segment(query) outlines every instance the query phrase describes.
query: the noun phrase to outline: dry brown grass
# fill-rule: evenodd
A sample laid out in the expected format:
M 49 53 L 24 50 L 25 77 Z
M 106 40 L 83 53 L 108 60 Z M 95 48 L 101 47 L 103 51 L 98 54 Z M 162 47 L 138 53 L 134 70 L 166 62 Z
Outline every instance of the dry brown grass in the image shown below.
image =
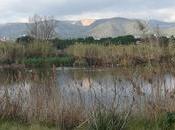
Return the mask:
M 77 44 L 72 46 L 67 49 L 68 54 L 70 54 L 74 56 L 78 59 L 88 59 L 86 60 L 90 63 L 89 64 L 106 66 L 107 64 L 116 66 L 117 64 L 122 65 L 131 65 L 147 63 L 158 63 L 163 62 L 162 59 L 168 62 L 169 62 L 168 58 L 169 59 L 173 62 L 173 59 L 175 55 L 174 50 L 175 50 L 174 45 L 169 46 L 171 47 L 165 48 L 160 47 L 157 45 L 146 44 L 136 45 L 111 45 L 107 46 L 99 45 L 93 45 L 95 44 L 89 45 Z

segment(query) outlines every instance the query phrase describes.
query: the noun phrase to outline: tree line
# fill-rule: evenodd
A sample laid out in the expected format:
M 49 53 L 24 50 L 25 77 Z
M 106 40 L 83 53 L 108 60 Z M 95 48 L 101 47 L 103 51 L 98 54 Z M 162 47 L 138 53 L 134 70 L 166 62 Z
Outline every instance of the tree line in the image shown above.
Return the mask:
M 58 50 L 62 50 L 68 47 L 77 43 L 88 44 L 112 45 L 131 45 L 139 43 L 157 43 L 161 46 L 166 46 L 170 43 L 175 43 L 175 37 L 173 36 L 172 36 L 169 38 L 164 36 L 158 35 L 160 32 L 156 33 L 157 36 L 153 35 L 145 36 L 145 32 L 146 26 L 145 28 L 144 24 L 139 21 L 138 22 L 139 28 L 143 33 L 144 37 L 138 38 L 136 38 L 132 35 L 120 36 L 112 38 L 112 37 L 98 39 L 94 39 L 93 37 L 80 38 L 72 39 L 62 39 L 58 38 L 55 30 L 57 26 L 57 22 L 55 21 L 53 17 L 42 16 L 34 15 L 33 17 L 29 18 L 29 22 L 27 25 L 27 35 L 17 38 L 16 41 L 17 43 L 21 43 L 25 44 L 30 43 L 34 41 L 48 41 L 52 43 Z

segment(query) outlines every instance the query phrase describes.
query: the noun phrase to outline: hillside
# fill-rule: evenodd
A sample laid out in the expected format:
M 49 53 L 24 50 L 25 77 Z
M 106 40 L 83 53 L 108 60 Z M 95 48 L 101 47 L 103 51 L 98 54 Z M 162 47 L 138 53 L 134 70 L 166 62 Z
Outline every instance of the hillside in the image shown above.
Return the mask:
M 58 37 L 63 38 L 76 38 L 92 36 L 96 38 L 113 37 L 130 34 L 133 35 L 138 36 L 142 34 L 142 31 L 139 30 L 139 25 L 138 21 L 139 21 L 145 25 L 146 29 L 146 33 L 151 33 L 153 34 L 159 24 L 160 31 L 165 35 L 174 35 L 175 33 L 175 23 L 171 23 L 154 20 L 147 21 L 134 19 L 120 18 L 111 18 L 109 19 L 90 20 L 74 21 L 57 21 L 57 26 L 56 30 Z M 0 27 L 0 37 L 6 37 L 12 39 L 16 38 L 24 34 L 26 34 L 26 30 L 27 28 L 25 23 L 9 23 L 5 24 L 1 24 Z

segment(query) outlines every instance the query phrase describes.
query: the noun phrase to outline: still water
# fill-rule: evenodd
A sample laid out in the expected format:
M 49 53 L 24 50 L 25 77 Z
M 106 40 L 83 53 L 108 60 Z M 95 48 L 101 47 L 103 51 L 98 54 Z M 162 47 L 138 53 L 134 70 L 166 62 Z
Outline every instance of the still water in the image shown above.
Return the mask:
M 55 108 L 59 107 L 59 109 L 69 108 L 80 107 L 87 111 L 93 109 L 98 106 L 109 108 L 114 108 L 120 111 L 125 111 L 132 106 L 133 113 L 144 113 L 159 109 L 159 111 L 175 111 L 175 102 L 174 98 L 175 94 L 175 69 L 172 67 L 168 67 L 133 67 L 129 68 L 123 67 L 112 69 L 107 68 L 93 69 L 71 68 L 64 68 L 37 70 L 30 70 L 26 69 L 22 70 L 1 70 L 0 75 L 0 105 L 1 109 L 5 109 L 5 104 L 18 105 L 21 107 L 23 112 L 32 112 L 34 108 L 44 113 L 50 111 L 54 113 Z

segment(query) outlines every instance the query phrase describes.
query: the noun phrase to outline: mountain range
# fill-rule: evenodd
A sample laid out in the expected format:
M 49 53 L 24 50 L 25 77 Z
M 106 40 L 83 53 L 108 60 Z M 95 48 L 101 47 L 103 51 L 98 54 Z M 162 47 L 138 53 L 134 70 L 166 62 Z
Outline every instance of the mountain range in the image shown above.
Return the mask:
M 86 19 L 78 21 L 60 21 L 56 20 L 57 25 L 56 30 L 56 32 L 59 38 L 67 39 L 70 38 L 82 38 L 92 36 L 97 39 L 101 38 L 110 37 L 115 37 L 125 35 L 130 35 L 138 36 L 143 35 L 143 30 L 140 29 L 140 22 L 144 27 L 144 33 L 153 34 L 159 29 L 159 30 L 162 34 L 163 35 L 169 36 L 171 35 L 175 35 L 175 23 L 166 22 L 155 20 L 151 20 L 147 21 L 138 19 L 132 19 L 116 17 L 117 18 L 100 19 L 96 20 L 92 19 Z M 0 24 L 0 37 L 6 37 L 10 39 L 14 39 L 22 35 L 26 34 L 27 27 L 26 24 L 28 23 L 7 23 L 5 24 Z

